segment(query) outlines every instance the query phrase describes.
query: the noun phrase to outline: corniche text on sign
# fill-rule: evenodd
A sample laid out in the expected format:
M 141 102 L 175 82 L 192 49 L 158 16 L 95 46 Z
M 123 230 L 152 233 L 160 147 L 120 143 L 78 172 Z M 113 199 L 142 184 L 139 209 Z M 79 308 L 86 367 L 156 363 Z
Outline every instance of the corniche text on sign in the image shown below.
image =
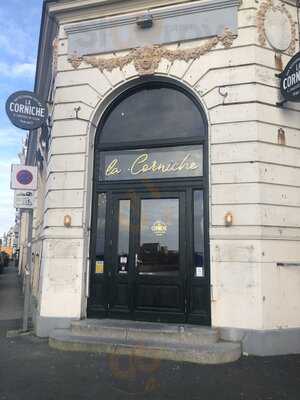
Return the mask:
M 36 129 L 41 127 L 44 123 L 48 117 L 48 113 L 47 108 L 45 102 L 38 98 L 33 92 L 25 91 L 16 92 L 9 97 L 6 103 L 6 111 L 9 118 L 12 123 L 17 127 L 21 129 L 28 130 Z
M 191 146 L 181 146 L 156 149 L 129 150 L 117 152 L 105 152 L 101 153 L 101 170 L 100 179 L 106 181 L 118 180 L 149 179 L 155 179 L 193 177 L 201 177 L 203 174 L 203 149 L 202 145 L 195 145 Z
M 279 76 L 281 80 L 280 86 L 281 93 L 285 100 L 290 101 L 296 102 L 300 102 L 300 52 L 293 57 L 287 65 L 283 72 Z

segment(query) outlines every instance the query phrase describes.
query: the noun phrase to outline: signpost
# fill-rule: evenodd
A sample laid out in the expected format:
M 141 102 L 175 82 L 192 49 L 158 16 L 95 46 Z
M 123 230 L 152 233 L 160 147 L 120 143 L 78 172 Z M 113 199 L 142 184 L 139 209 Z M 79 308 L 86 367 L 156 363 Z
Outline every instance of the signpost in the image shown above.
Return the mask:
M 277 75 L 280 79 L 280 90 L 283 97 L 284 101 L 278 104 L 281 105 L 288 101 L 296 102 L 300 102 L 300 51 L 290 60 L 283 72 Z
M 30 305 L 30 278 L 32 266 L 32 240 L 34 197 L 34 191 L 37 190 L 37 167 L 24 165 L 12 165 L 11 176 L 11 189 L 15 190 L 14 207 L 28 211 L 27 253 L 27 264 L 25 270 L 25 295 L 23 321 L 23 331 L 28 331 L 28 321 Z M 46 104 L 43 100 L 38 97 L 35 93 L 27 91 L 18 91 L 9 96 L 6 103 L 6 112 L 13 125 L 24 130 L 31 131 L 40 128 L 46 123 L 48 116 L 48 112 Z

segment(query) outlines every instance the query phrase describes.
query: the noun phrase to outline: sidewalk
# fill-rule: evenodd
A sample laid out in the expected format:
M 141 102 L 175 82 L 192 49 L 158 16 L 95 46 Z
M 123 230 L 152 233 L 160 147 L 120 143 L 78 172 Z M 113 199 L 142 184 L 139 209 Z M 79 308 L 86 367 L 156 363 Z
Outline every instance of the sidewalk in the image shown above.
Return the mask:
M 12 338 L 0 337 L 0 400 L 160 400 L 299 400 L 300 386 L 300 356 L 261 357 L 246 357 L 234 363 L 221 365 L 197 365 L 164 361 L 150 360 L 133 357 L 120 357 L 102 354 L 60 352 L 49 348 L 47 340 L 28 335 Z
M 22 292 L 20 286 L 19 279 L 16 266 L 15 268 L 11 262 L 9 267 L 4 268 L 3 274 L 0 275 L 0 335 L 5 336 L 7 329 L 17 329 L 21 328 L 22 323 L 23 307 L 23 297 Z
M 244 357 L 235 363 L 220 365 L 199 365 L 146 359 L 102 354 L 62 352 L 49 348 L 47 339 L 39 339 L 33 335 L 19 336 L 7 338 L 5 334 L 7 329 L 15 329 L 21 327 L 23 300 L 16 268 L 12 266 L 4 270 L 4 274 L 0 276 L 0 400 L 107 400 L 300 400 L 300 355 L 269 357 Z

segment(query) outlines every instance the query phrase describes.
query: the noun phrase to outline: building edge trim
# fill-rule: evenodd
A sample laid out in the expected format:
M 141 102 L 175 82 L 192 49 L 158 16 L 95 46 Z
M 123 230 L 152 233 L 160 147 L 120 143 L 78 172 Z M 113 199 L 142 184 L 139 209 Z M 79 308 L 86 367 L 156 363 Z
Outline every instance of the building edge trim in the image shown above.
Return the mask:
M 41 338 L 48 338 L 55 329 L 66 329 L 70 328 L 71 324 L 71 321 L 75 320 L 77 318 L 59 317 L 46 317 L 38 315 L 36 315 L 34 319 L 34 329 L 35 335 Z
M 269 356 L 293 354 L 300 354 L 300 328 L 288 328 L 264 330 L 257 330 L 236 328 L 222 327 L 219 330 L 221 339 L 226 341 L 241 342 L 242 346 L 243 355 L 265 356 Z

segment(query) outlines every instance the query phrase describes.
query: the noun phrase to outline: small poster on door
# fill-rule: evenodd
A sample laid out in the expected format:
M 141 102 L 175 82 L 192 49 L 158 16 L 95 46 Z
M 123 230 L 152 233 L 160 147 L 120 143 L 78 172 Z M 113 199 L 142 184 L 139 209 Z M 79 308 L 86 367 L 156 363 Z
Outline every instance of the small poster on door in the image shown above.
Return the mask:
M 104 272 L 104 262 L 102 261 L 96 261 L 96 265 L 95 272 L 97 274 L 103 274 Z
M 196 277 L 204 277 L 204 268 L 202 267 L 197 267 L 196 270 Z
M 125 256 L 121 256 L 120 259 L 120 263 L 123 264 L 127 264 L 127 257 Z

